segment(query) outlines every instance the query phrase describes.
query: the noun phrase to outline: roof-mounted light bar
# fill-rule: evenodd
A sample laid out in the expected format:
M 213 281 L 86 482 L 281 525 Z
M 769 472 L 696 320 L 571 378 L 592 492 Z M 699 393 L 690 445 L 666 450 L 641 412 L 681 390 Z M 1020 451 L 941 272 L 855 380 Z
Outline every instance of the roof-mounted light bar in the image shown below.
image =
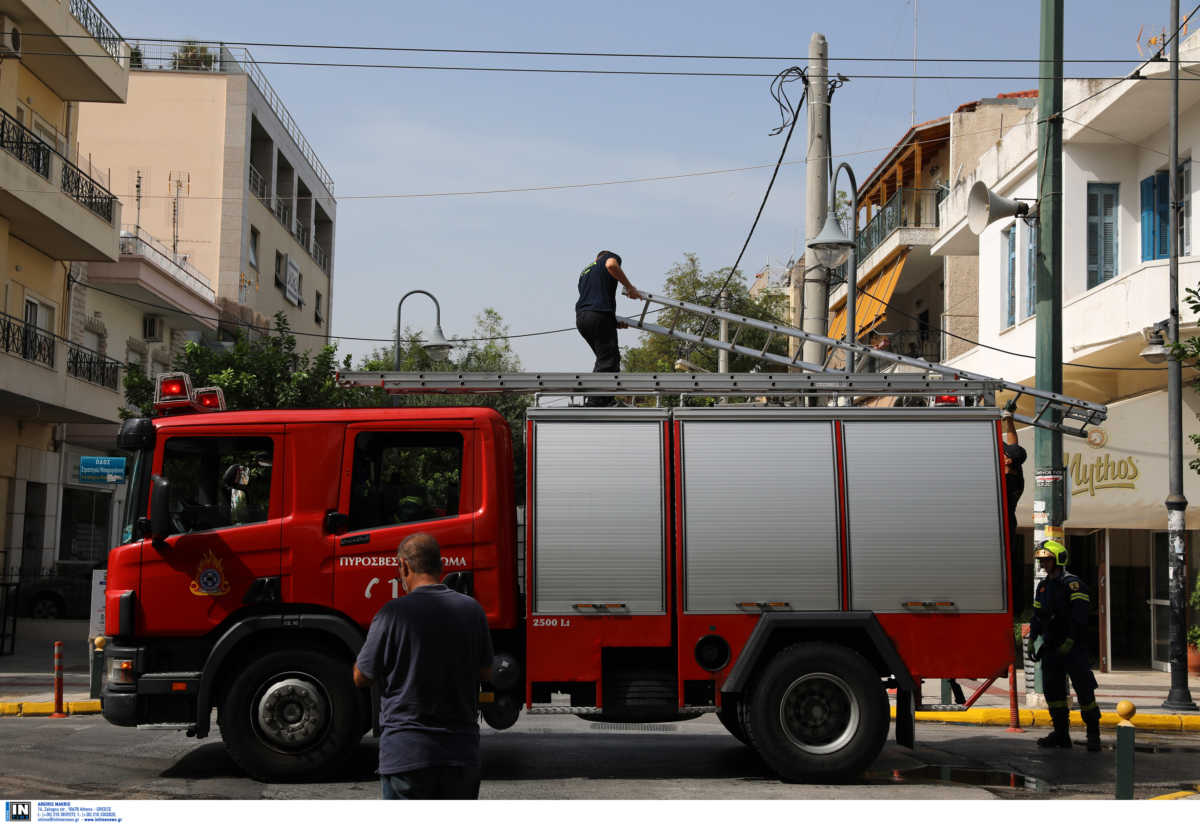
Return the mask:
M 218 387 L 208 387 L 193 389 L 190 376 L 182 371 L 157 375 L 155 382 L 154 410 L 161 415 L 166 415 L 202 411 L 224 411 L 226 407 L 222 389 Z

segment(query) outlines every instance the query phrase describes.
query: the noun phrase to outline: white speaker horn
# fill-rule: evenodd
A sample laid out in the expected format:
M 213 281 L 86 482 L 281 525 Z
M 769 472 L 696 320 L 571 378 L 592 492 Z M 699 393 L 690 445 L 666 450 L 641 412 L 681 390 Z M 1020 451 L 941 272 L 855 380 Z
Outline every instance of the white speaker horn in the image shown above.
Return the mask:
M 1029 214 L 1029 204 L 992 193 L 983 181 L 978 181 L 972 187 L 968 195 L 967 217 L 969 229 L 976 234 L 981 234 L 990 223 L 1002 218 L 1012 216 L 1023 216 Z

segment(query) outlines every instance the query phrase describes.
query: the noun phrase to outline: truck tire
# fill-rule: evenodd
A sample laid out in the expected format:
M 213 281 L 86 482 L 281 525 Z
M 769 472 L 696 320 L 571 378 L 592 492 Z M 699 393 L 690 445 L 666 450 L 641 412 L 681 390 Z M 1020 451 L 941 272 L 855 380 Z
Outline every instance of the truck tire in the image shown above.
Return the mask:
M 283 649 L 250 660 L 237 675 L 220 706 L 219 721 L 222 737 L 233 760 L 254 779 L 291 781 L 317 778 L 343 762 L 362 735 L 362 720 L 349 662 L 316 650 Z
M 750 743 L 746 730 L 741 721 L 739 707 L 740 701 L 735 698 L 728 698 L 723 700 L 722 706 L 716 712 L 717 718 L 726 729 L 741 743 L 749 745 Z
M 888 703 L 880 676 L 860 654 L 844 646 L 824 643 L 800 643 L 777 652 L 753 686 L 746 718 L 751 741 L 766 764 L 787 781 L 840 781 L 859 775 L 878 755 L 885 743 L 889 725 Z

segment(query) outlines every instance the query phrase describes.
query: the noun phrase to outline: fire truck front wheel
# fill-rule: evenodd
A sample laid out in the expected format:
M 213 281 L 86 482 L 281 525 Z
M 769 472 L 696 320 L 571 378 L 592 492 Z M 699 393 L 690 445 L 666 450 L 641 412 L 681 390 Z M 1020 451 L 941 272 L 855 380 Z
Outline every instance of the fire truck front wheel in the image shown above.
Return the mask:
M 782 649 L 768 664 L 753 689 L 747 714 L 749 736 L 764 761 L 786 780 L 842 780 L 858 775 L 876 758 L 885 743 L 889 725 L 888 706 L 880 676 L 860 654 L 844 646 L 821 643 L 801 643 Z
M 302 780 L 325 774 L 343 761 L 362 736 L 356 692 L 350 676 L 350 663 L 314 650 L 284 649 L 250 660 L 237 676 L 221 704 L 219 716 L 222 737 L 233 760 L 251 776 L 260 780 Z

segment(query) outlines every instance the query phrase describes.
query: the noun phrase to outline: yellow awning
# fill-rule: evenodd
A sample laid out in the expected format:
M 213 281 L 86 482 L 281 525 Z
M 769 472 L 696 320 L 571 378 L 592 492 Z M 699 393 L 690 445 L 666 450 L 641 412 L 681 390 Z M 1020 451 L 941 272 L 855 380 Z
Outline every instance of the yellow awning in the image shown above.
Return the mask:
M 891 262 L 882 267 L 877 275 L 858 285 L 856 297 L 856 338 L 860 338 L 881 323 L 886 313 L 887 305 L 891 298 L 897 285 L 908 254 L 906 249 Z M 836 339 L 844 339 L 847 319 L 844 306 L 830 319 L 828 337 Z

